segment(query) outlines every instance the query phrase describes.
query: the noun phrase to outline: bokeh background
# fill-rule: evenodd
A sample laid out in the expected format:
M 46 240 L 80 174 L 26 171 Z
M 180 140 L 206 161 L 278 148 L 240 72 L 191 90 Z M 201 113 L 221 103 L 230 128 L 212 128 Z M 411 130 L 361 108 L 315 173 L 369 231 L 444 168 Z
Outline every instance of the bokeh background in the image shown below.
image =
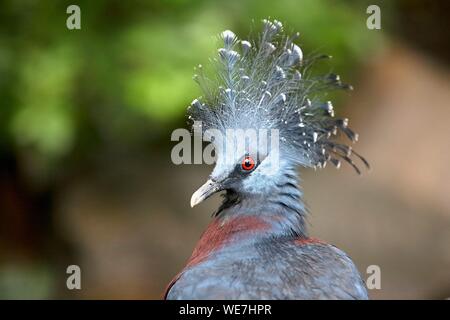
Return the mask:
M 450 296 L 450 77 L 449 1 L 397 1 L 261 0 L 194 1 L 182 0 L 123 1 L 72 1 L 2 0 L 0 4 L 0 298 L 114 298 L 158 299 L 170 279 L 181 269 L 220 200 L 217 196 L 194 209 L 189 208 L 190 195 L 207 177 L 211 168 L 203 165 L 173 165 L 170 159 L 170 134 L 175 128 L 186 127 L 185 108 L 200 92 L 191 79 L 194 67 L 215 53 L 217 34 L 228 28 L 245 38 L 261 18 L 271 17 L 282 21 L 288 29 L 301 31 L 300 43 L 304 51 L 330 54 L 335 58 L 317 67 L 335 71 L 356 89 L 350 93 L 342 93 L 333 98 L 339 114 L 349 117 L 360 138 L 357 148 L 371 163 L 373 170 L 358 177 L 350 168 L 301 171 L 306 202 L 311 209 L 311 234 L 343 248 L 353 258 L 364 278 L 369 264 L 381 267 L 381 290 L 370 290 L 373 299 L 442 299 Z M 69 291 L 66 287 L 66 267 L 72 264 L 80 265 L 82 272 L 82 290 Z M 381 7 L 382 30 L 368 30 L 366 8 L 371 3 Z M 81 7 L 81 30 L 68 30 L 66 9 L 72 3 Z

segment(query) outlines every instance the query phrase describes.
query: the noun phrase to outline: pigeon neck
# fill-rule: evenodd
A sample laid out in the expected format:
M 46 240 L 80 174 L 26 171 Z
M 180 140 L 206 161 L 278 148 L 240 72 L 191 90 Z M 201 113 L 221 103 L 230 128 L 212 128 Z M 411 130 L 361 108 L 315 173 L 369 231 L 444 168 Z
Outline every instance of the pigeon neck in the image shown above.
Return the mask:
M 225 200 L 219 209 L 216 214 L 217 219 L 223 220 L 234 219 L 245 219 L 250 217 L 258 220 L 266 226 L 266 228 L 259 228 L 260 232 L 266 237 L 280 236 L 283 237 L 289 236 L 296 237 L 307 237 L 307 232 L 305 224 L 306 216 L 306 209 L 302 201 L 302 193 L 299 188 L 297 178 L 292 175 L 286 175 L 281 183 L 277 184 L 275 188 L 269 193 L 262 195 L 241 195 L 229 190 L 225 195 Z
M 301 194 L 296 177 L 292 175 L 285 178 L 272 192 L 262 195 L 241 195 L 228 189 L 225 195 L 225 200 L 215 215 L 214 219 L 203 234 L 192 255 L 188 262 L 187 267 L 192 267 L 208 259 L 217 251 L 235 250 L 243 245 L 260 242 L 266 239 L 285 238 L 300 241 L 309 241 L 305 225 L 305 219 L 306 211 L 301 200 Z

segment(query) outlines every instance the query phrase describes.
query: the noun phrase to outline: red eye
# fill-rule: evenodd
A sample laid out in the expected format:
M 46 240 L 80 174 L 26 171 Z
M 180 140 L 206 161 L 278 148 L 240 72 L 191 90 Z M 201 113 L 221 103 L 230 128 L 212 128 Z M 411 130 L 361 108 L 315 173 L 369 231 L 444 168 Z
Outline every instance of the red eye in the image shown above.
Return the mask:
M 255 166 L 255 162 L 252 157 L 248 156 L 245 156 L 243 160 L 241 165 L 243 170 L 247 171 L 251 171 Z

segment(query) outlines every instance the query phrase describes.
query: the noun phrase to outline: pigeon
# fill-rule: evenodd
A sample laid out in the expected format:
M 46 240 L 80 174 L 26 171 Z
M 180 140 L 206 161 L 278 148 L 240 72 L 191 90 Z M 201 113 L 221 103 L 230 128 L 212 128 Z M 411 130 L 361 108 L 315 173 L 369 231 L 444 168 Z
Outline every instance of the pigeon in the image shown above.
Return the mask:
M 203 139 L 212 146 L 215 166 L 207 181 L 191 197 L 191 207 L 195 206 L 214 194 L 222 192 L 223 202 L 213 215 L 211 222 L 201 237 L 186 265 L 169 284 L 164 294 L 164 299 L 222 299 L 226 300 L 253 299 L 368 299 L 366 287 L 356 267 L 348 255 L 336 247 L 309 236 L 306 221 L 309 211 L 304 204 L 298 168 L 324 168 L 328 163 L 338 168 L 346 162 L 361 174 L 360 163 L 369 168 L 369 163 L 342 140 L 357 141 L 358 135 L 348 127 L 348 119 L 336 117 L 332 102 L 323 100 L 331 90 L 339 89 L 352 90 L 351 86 L 343 83 L 337 74 L 316 74 L 312 68 L 319 60 L 331 58 L 325 55 L 305 57 L 297 41 L 299 34 L 286 34 L 282 23 L 276 20 L 263 19 L 262 30 L 249 40 L 240 40 L 233 31 L 227 30 L 221 33 L 220 40 L 223 44 L 208 67 L 198 66 L 194 78 L 202 90 L 202 96 L 194 100 L 188 108 L 188 119 L 194 131 L 201 132 Z

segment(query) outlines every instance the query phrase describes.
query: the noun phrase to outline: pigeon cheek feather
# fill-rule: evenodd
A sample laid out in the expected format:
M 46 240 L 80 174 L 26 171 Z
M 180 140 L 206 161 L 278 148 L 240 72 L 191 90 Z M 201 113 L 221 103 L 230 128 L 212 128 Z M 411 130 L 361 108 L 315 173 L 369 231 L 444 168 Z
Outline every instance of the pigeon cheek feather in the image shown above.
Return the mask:
M 287 164 L 271 162 L 270 156 L 266 158 L 266 159 L 262 161 L 256 169 L 243 179 L 241 183 L 241 187 L 239 191 L 244 194 L 254 195 L 263 194 L 272 190 L 276 185 L 280 177 L 282 177 L 281 173 L 286 165 Z

